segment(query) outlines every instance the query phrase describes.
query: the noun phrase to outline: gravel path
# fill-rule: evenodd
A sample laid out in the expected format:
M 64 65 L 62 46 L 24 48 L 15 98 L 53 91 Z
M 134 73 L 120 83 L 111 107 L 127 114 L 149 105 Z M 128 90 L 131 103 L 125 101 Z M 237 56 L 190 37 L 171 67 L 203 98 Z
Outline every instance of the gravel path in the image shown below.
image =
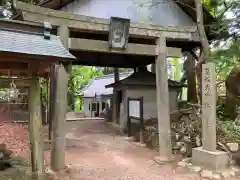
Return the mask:
M 143 147 L 140 147 L 132 143 L 126 141 L 122 136 L 118 135 L 110 128 L 105 125 L 103 121 L 83 121 L 79 122 L 72 122 L 67 124 L 67 136 L 66 164 L 69 164 L 70 168 L 65 171 L 58 174 L 59 180 L 127 180 L 149 180 L 153 179 L 156 180 L 196 180 L 201 179 L 195 174 L 186 173 L 186 171 L 176 171 L 174 164 L 166 166 L 157 164 L 153 160 L 157 153 Z

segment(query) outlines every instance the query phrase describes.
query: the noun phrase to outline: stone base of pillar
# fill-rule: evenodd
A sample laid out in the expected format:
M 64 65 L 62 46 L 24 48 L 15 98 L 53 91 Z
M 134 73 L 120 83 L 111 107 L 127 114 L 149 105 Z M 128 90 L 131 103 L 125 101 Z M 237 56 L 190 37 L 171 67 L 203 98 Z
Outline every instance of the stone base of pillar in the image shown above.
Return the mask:
M 192 161 L 193 165 L 199 166 L 204 168 L 212 170 L 217 172 L 225 169 L 228 168 L 229 164 L 229 156 L 227 152 L 219 151 L 212 152 L 210 151 L 205 150 L 201 147 L 197 147 L 199 148 L 194 148 L 192 151 Z
M 174 158 L 172 157 L 167 157 L 157 156 L 154 158 L 155 162 L 156 162 L 162 165 L 163 165 L 173 162 Z

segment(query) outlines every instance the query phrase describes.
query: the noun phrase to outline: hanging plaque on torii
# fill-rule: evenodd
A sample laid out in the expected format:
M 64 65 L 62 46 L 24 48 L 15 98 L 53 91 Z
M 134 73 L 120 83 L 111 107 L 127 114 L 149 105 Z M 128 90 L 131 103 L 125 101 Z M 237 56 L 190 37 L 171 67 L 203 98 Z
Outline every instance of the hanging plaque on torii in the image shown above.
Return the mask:
M 127 19 L 116 17 L 111 17 L 109 31 L 109 48 L 120 49 L 124 49 L 127 47 L 129 35 L 130 21 L 131 20 Z

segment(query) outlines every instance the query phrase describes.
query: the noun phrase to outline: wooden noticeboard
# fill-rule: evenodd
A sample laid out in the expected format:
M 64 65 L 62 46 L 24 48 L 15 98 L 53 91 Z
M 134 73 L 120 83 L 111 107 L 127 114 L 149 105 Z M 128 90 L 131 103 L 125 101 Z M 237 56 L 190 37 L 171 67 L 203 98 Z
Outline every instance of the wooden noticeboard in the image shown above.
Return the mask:
M 128 137 L 130 137 L 132 136 L 131 125 L 132 124 L 131 120 L 139 120 L 140 126 L 140 141 L 144 140 L 143 139 L 144 122 L 143 121 L 143 97 L 136 98 L 132 98 L 128 97 L 127 100 L 127 117 L 128 133 Z

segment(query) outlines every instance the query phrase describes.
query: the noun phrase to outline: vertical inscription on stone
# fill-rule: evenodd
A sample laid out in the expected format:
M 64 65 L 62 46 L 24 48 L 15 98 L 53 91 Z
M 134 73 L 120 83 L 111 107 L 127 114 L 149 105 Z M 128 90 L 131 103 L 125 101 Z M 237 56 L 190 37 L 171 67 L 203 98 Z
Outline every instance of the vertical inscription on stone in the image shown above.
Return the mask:
M 215 151 L 216 149 L 216 78 L 215 67 L 214 63 L 207 63 L 202 65 L 202 130 L 203 144 L 203 148 L 210 151 Z

